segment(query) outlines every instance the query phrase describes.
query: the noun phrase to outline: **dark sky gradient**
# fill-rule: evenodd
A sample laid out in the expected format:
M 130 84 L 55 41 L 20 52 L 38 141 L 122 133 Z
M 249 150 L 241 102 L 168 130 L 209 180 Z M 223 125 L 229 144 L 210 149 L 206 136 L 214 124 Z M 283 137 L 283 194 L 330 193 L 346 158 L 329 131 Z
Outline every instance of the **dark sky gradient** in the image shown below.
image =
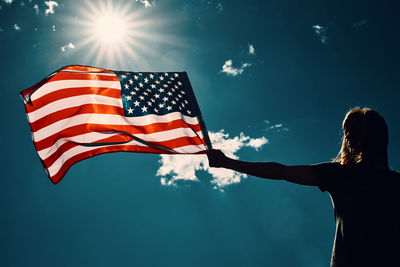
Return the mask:
M 152 22 L 143 29 L 159 39 L 140 41 L 149 51 L 137 47 L 137 60 L 125 55 L 125 61 L 111 63 L 86 57 L 93 47 L 79 45 L 86 36 L 74 22 L 82 20 L 83 1 L 59 1 L 54 14 L 44 15 L 44 1 L 15 0 L 9 5 L 2 0 L 0 12 L 0 61 L 2 100 L 1 110 L 2 118 L 0 200 L 0 267 L 37 266 L 43 267 L 86 266 L 300 266 L 311 267 L 328 266 L 334 234 L 334 217 L 329 195 L 314 188 L 250 177 L 238 184 L 226 186 L 222 192 L 210 185 L 211 176 L 203 171 L 198 173 L 199 182 L 184 182 L 176 186 L 163 186 L 155 174 L 160 166 L 158 155 L 115 153 L 98 156 L 74 165 L 58 185 L 53 185 L 46 176 L 34 148 L 19 92 L 37 82 L 58 68 L 71 64 L 95 65 L 118 70 L 141 71 L 178 71 L 187 70 L 208 129 L 215 132 L 223 129 L 233 137 L 243 132 L 250 137 L 266 137 L 269 141 L 260 151 L 245 147 L 237 154 L 242 159 L 252 161 L 275 161 L 287 164 L 308 164 L 328 161 L 335 157 L 340 147 L 341 123 L 347 110 L 356 106 L 375 108 L 384 116 L 390 129 L 389 162 L 391 168 L 400 170 L 400 126 L 398 122 L 400 71 L 399 4 L 395 1 L 226 1 L 208 1 L 158 0 L 150 9 L 135 1 L 112 1 L 122 5 L 132 2 L 131 11 L 142 14 L 141 18 Z M 252 64 L 239 75 L 231 77 L 220 71 L 229 58 L 237 68 L 244 62 Z M 327 43 L 323 44 L 313 29 L 314 24 L 326 27 Z M 266 120 L 284 126 L 288 131 L 267 130 Z M 77 47 L 63 52 L 60 47 L 71 42 Z M 254 44 L 256 55 L 248 55 L 248 43 Z M 40 13 L 35 15 L 34 4 L 38 4 Z M 12 27 L 17 23 L 21 28 L 18 32 Z M 219 2 L 224 10 L 217 8 Z

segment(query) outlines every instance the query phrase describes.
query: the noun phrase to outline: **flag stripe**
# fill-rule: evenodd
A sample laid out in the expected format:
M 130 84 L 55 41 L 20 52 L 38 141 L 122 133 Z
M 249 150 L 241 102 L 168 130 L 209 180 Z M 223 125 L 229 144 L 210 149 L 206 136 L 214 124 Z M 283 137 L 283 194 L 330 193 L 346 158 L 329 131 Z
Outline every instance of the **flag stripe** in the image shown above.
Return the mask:
M 67 146 L 72 148 L 73 147 L 85 143 L 114 142 L 130 141 L 132 139 L 129 135 L 103 132 L 91 132 L 83 134 L 72 137 L 59 139 L 50 147 L 37 151 L 41 159 L 47 160 L 51 157 L 57 157 L 60 155 L 57 150 L 66 144 L 71 143 Z M 195 132 L 186 128 L 180 128 L 172 130 L 150 134 L 139 134 L 135 135 L 135 137 L 148 142 L 160 142 L 165 141 L 172 140 L 176 138 L 186 136 L 190 138 L 200 138 L 202 141 L 203 137 L 201 131 Z M 109 139 L 114 137 L 120 139 Z
M 58 140 L 62 138 L 68 138 L 83 134 L 90 132 L 101 132 L 105 133 L 114 131 L 125 132 L 129 133 L 133 135 L 143 133 L 150 134 L 164 131 L 167 129 L 186 128 L 190 128 L 197 132 L 201 130 L 199 124 L 192 124 L 186 123 L 181 120 L 175 120 L 170 122 L 164 123 L 155 123 L 147 125 L 139 126 L 131 125 L 127 123 L 126 125 L 97 124 L 89 124 L 85 123 L 65 128 L 56 132 L 51 135 L 45 136 L 45 138 L 39 141 L 36 141 L 36 136 L 34 133 L 33 135 L 35 142 L 36 149 L 39 151 L 50 147 Z
M 88 125 L 85 127 L 89 127 L 93 124 L 106 125 L 113 125 L 108 129 L 112 129 L 121 125 L 135 125 L 132 129 L 136 135 L 138 129 L 143 130 L 147 133 L 151 133 L 157 130 L 157 125 L 159 130 L 169 129 L 176 120 L 181 120 L 181 125 L 189 124 L 191 125 L 195 125 L 199 123 L 197 118 L 184 116 L 179 112 L 175 112 L 161 116 L 150 115 L 139 117 L 121 117 L 120 115 L 108 114 L 81 114 L 65 119 L 56 122 L 33 133 L 35 143 L 44 140 L 44 139 L 60 132 L 60 129 L 65 129 L 80 125 Z M 167 123 L 173 123 L 171 125 Z
M 31 100 L 34 101 L 47 94 L 68 88 L 92 87 L 103 88 L 107 88 L 120 89 L 120 83 L 117 81 L 109 81 L 89 80 L 61 80 L 59 81 L 49 82 L 40 87 L 40 90 L 35 91 L 31 96 Z
M 56 155 L 43 160 L 44 165 L 47 167 L 50 174 L 53 175 L 58 172 L 64 162 L 70 158 L 80 153 L 88 151 L 93 150 L 99 147 L 105 147 L 103 146 L 82 146 L 76 145 L 72 143 L 66 143 L 57 150 Z M 200 146 L 204 151 L 204 145 L 202 144 L 202 140 L 194 138 L 182 137 L 178 137 L 170 140 L 157 142 L 147 142 L 150 144 L 155 146 L 164 147 L 174 150 L 177 148 L 191 145 L 196 146 Z M 119 136 L 114 136 L 101 140 L 103 141 L 114 142 L 127 141 L 126 136 L 118 135 Z M 124 144 L 123 145 L 145 146 L 146 145 L 134 140 L 131 141 Z M 192 153 L 199 150 L 191 151 Z M 167 150 L 161 150 L 164 152 Z
M 37 120 L 38 120 L 50 114 L 53 114 L 54 111 L 59 110 L 67 109 L 73 107 L 77 107 L 82 106 L 82 103 L 93 104 L 99 104 L 111 106 L 115 106 L 115 108 L 110 107 L 111 114 L 120 114 L 113 110 L 118 108 L 122 108 L 122 104 L 120 99 L 113 98 L 100 95 L 81 95 L 58 100 L 53 102 L 27 114 L 29 117 L 32 124 Z
M 54 184 L 58 183 L 63 177 L 70 167 L 74 164 L 82 160 L 101 154 L 106 153 L 126 151 L 127 152 L 155 153 L 168 153 L 151 147 L 145 147 L 138 145 L 117 145 L 115 146 L 109 146 L 105 147 L 97 148 L 93 150 L 81 153 L 74 156 L 65 161 L 60 169 L 56 174 L 49 176 L 51 180 Z M 192 146 L 189 146 L 189 148 L 182 148 L 182 151 L 191 151 L 191 150 L 195 151 L 195 149 L 191 149 Z M 198 148 L 198 151 L 192 153 L 203 153 L 204 149 Z M 186 153 L 188 152 L 177 152 L 180 153 Z
M 117 115 L 124 116 L 124 111 L 122 107 L 118 107 L 101 104 L 85 104 L 85 105 L 68 108 L 58 111 L 54 112 L 35 121 L 31 123 L 31 127 L 33 132 L 35 132 L 56 122 L 60 120 L 66 119 L 75 115 L 80 114 L 89 114 L 93 113 L 102 114 L 113 114 Z
M 66 66 L 58 70 L 59 74 L 61 72 L 67 71 L 82 72 L 112 72 L 112 71 L 107 69 L 95 67 L 78 65 L 69 65 L 71 66 Z
M 50 82 L 62 80 L 94 80 L 113 81 L 119 81 L 118 77 L 113 73 L 92 73 L 72 72 L 59 72 L 50 79 Z
M 114 98 L 121 99 L 121 93 L 120 89 L 103 88 L 95 87 L 78 87 L 76 88 L 69 88 L 50 93 L 39 98 L 32 102 L 32 107 L 30 104 L 26 110 L 29 113 L 35 111 L 51 103 L 57 101 L 67 98 L 72 97 L 83 95 L 97 95 L 109 97 Z

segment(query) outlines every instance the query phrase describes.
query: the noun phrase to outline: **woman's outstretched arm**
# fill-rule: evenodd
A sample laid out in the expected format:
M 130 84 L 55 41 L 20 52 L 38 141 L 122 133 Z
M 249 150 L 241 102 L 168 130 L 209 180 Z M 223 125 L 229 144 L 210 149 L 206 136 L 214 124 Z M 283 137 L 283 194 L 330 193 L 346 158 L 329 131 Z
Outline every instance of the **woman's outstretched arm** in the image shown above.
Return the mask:
M 221 167 L 234 170 L 240 172 L 259 177 L 276 180 L 283 180 L 301 185 L 316 186 L 318 185 L 317 177 L 311 165 L 305 165 L 289 166 L 273 162 L 249 162 L 237 160 L 227 157 L 219 150 L 209 150 L 207 153 L 210 167 Z

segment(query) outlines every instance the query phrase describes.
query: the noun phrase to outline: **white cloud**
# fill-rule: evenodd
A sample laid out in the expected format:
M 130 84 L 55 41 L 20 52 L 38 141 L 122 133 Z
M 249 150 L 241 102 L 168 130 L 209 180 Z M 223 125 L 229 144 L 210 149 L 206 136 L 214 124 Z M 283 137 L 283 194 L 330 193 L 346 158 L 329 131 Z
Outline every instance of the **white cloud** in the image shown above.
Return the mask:
M 138 2 L 142 3 L 145 7 L 145 8 L 152 7 L 152 6 L 148 0 L 136 0 L 136 2 Z M 155 5 L 154 0 L 152 4 L 154 5 L 154 3 Z
M 35 9 L 35 12 L 37 16 L 39 13 L 39 8 L 37 4 L 35 4 L 33 8 Z
M 74 49 L 75 47 L 75 45 L 74 44 L 70 42 L 71 43 L 67 43 L 69 44 L 63 46 L 60 48 L 62 52 L 64 52 L 68 49 Z
M 233 67 L 233 63 L 231 59 L 230 59 L 225 62 L 226 63 L 222 66 L 222 70 L 219 72 L 223 72 L 227 74 L 227 75 L 236 76 L 243 73 L 246 68 L 251 66 L 251 64 L 249 63 L 243 63 L 241 67 L 239 68 Z
M 56 26 L 54 25 L 52 25 L 52 31 L 56 31 Z
M 206 155 L 160 155 L 161 159 L 160 160 L 161 165 L 157 172 L 156 176 L 161 176 L 161 184 L 166 185 L 177 185 L 177 183 L 184 181 L 199 181 L 196 175 L 197 171 L 204 171 L 210 174 L 212 177 L 211 183 L 215 189 L 221 189 L 224 187 L 231 184 L 238 183 L 243 179 L 247 177 L 245 174 L 222 168 L 210 168 L 208 162 Z M 227 156 L 235 159 L 239 159 L 235 153 L 244 147 L 250 147 L 258 150 L 269 141 L 265 137 L 253 138 L 246 136 L 242 133 L 238 136 L 232 138 L 222 130 L 216 132 L 209 132 L 209 135 L 214 148 L 222 150 Z
M 7 4 L 10 4 L 14 1 L 12 0 L 5 0 L 3 1 Z
M 313 25 L 312 27 L 320 40 L 322 43 L 327 44 L 328 39 L 327 34 L 327 30 L 328 28 L 323 26 L 317 25 Z
M 19 25 L 15 24 L 14 23 L 13 27 L 15 31 L 17 31 L 21 30 L 21 27 Z
M 218 2 L 217 6 L 216 4 L 216 8 L 218 12 L 218 13 L 222 13 L 223 11 L 223 6 L 221 2 Z
M 251 55 L 255 55 L 255 49 L 253 44 L 249 43 L 248 47 L 249 45 L 249 49 L 248 53 Z
M 55 12 L 54 8 L 59 6 L 57 2 L 55 1 L 45 1 L 45 5 L 48 7 L 45 11 L 45 13 L 46 15 L 51 14 L 55 14 Z
M 265 122 L 267 126 L 264 130 L 263 128 L 264 131 L 276 130 L 276 132 L 289 131 L 289 129 L 285 127 L 284 128 L 282 123 L 279 123 L 273 124 L 269 121 L 267 120 L 263 121 Z

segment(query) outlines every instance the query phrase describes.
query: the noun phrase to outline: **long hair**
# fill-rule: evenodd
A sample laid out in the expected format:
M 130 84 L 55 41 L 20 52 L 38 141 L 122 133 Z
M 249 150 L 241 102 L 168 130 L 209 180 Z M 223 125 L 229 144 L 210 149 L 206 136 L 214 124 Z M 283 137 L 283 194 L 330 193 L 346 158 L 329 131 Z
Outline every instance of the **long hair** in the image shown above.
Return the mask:
M 342 145 L 338 155 L 335 161 L 339 162 L 343 165 L 353 165 L 357 164 L 370 165 L 376 163 L 382 164 L 388 168 L 388 155 L 387 151 L 388 145 L 388 128 L 384 119 L 377 111 L 367 108 L 359 108 L 357 107 L 350 110 L 346 115 L 343 121 L 342 127 L 343 131 L 343 136 Z

